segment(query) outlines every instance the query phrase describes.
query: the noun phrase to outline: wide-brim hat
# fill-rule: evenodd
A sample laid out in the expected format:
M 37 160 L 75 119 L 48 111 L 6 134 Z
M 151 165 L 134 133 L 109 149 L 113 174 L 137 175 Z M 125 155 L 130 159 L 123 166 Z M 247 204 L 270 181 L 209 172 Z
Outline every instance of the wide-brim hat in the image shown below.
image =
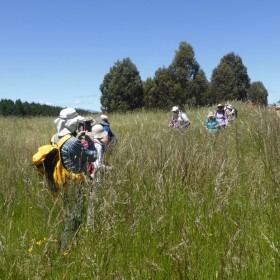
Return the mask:
M 79 121 L 81 121 L 85 119 L 85 118 L 79 115 L 78 114 L 74 108 L 64 108 L 66 109 L 62 109 L 59 116 L 54 122 L 57 128 L 58 132 L 59 132 L 64 129 L 68 129 L 70 132 L 74 132 L 76 129 Z
M 107 115 L 103 114 L 101 114 L 100 117 L 101 118 L 106 121 L 110 120 L 109 119 L 109 117 Z
M 85 118 L 79 115 L 75 109 L 73 108 L 64 108 L 66 109 L 62 109 L 59 116 L 60 118 L 66 120 L 73 119 L 77 119 L 77 121 L 82 120 L 86 119 Z
M 220 103 L 220 104 L 217 105 L 217 107 L 224 107 L 224 105 Z
M 97 120 L 99 124 L 107 126 L 109 125 L 109 122 L 105 120 L 100 117 L 96 118 L 96 120 Z
M 179 110 L 179 107 L 177 106 L 173 106 L 172 110 L 170 111 L 175 112 Z
M 92 131 L 89 134 L 89 136 L 93 136 L 93 138 L 97 139 L 102 138 L 108 135 L 109 134 L 105 131 L 104 130 L 103 126 L 99 124 L 97 124 L 92 127 Z
M 209 118 L 210 117 L 214 117 L 214 113 L 213 112 L 209 112 L 207 116 Z

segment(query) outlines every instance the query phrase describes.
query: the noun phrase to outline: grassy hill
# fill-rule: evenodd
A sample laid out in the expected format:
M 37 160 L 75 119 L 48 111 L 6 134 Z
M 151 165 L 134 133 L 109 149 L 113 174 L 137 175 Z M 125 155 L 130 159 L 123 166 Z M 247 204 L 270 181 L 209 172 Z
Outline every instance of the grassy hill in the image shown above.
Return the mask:
M 187 112 L 192 124 L 184 134 L 166 127 L 172 113 L 156 112 L 142 112 L 127 114 L 115 114 L 110 117 L 111 127 L 118 139 L 117 147 L 108 152 L 107 160 L 114 168 L 95 190 L 95 208 L 94 229 L 89 229 L 82 225 L 69 250 L 65 255 L 60 250 L 60 240 L 64 225 L 62 197 L 53 197 L 49 192 L 46 184 L 32 167 L 31 159 L 38 147 L 48 142 L 55 129 L 52 118 L 0 118 L 1 135 L 0 158 L 0 202 L 1 212 L 0 235 L 0 279 L 279 279 L 280 267 L 280 215 L 280 120 L 273 110 L 249 107 L 237 102 L 239 116 L 235 123 L 219 135 L 208 135 L 203 123 L 209 109 L 191 110 Z

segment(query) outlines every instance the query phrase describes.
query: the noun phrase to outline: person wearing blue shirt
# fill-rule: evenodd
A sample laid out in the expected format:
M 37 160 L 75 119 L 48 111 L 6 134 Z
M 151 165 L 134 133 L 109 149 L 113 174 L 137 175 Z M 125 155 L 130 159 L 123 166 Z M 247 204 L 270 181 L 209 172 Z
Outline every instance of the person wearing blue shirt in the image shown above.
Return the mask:
M 209 113 L 205 121 L 205 123 L 207 130 L 211 133 L 215 133 L 219 132 L 221 127 L 220 126 L 216 118 L 215 117 L 214 113 L 210 112 Z
M 98 118 L 96 119 L 101 126 L 102 124 L 104 131 L 106 131 L 108 134 L 108 140 L 107 145 L 111 144 L 115 144 L 116 142 L 116 138 L 110 127 L 110 122 L 109 124 L 108 116 L 103 114 Z

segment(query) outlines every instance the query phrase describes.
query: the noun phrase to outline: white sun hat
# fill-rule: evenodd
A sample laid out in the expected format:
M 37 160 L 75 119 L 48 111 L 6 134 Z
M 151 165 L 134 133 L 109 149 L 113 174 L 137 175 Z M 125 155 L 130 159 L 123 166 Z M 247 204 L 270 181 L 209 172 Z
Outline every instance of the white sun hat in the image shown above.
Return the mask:
M 59 134 L 62 135 L 69 133 L 69 132 L 72 133 L 76 131 L 78 124 L 79 121 L 85 120 L 85 118 L 79 115 L 78 114 L 74 108 L 64 108 L 66 109 L 62 109 L 59 116 L 54 122 L 56 124 Z M 62 131 L 63 129 L 63 133 Z
M 175 112 L 179 110 L 179 107 L 177 106 L 173 106 L 172 110 L 170 111 Z
M 97 124 L 92 127 L 91 135 L 96 139 L 102 138 L 108 135 L 109 134 L 105 131 L 104 130 L 103 126 L 99 124 Z

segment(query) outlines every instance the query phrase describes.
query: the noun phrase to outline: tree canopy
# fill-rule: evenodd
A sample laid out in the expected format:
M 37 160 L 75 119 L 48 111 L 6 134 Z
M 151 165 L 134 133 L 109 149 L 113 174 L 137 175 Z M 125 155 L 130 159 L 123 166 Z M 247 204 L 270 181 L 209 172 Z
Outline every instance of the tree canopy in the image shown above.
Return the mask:
M 153 79 L 149 78 L 144 83 L 144 106 L 148 108 L 160 108 L 164 109 L 176 104 L 182 106 L 187 104 L 196 106 L 199 105 L 203 105 L 205 100 L 204 96 L 208 89 L 209 84 L 203 71 L 197 61 L 196 62 L 195 54 L 191 45 L 185 42 L 181 42 L 178 49 L 175 53 L 172 63 L 166 68 L 164 67 L 157 70 Z
M 117 61 L 113 67 L 111 67 L 109 73 L 105 75 L 103 82 L 100 86 L 101 94 L 102 92 L 101 99 L 102 110 L 106 112 L 115 112 L 119 111 L 124 112 L 136 109 L 142 107 L 143 103 L 143 87 L 141 78 L 139 73 L 136 67 L 129 58 L 126 58 L 121 61 Z
M 247 100 L 247 92 L 250 87 L 250 79 L 247 73 L 247 68 L 243 64 L 241 57 L 231 52 L 222 58 L 219 65 L 213 70 L 211 79 L 212 89 L 212 95 L 216 97 L 215 102 L 219 101 L 234 100 Z
M 262 82 L 258 81 L 252 83 L 248 91 L 248 100 L 249 100 L 253 102 L 257 102 L 263 105 L 267 105 L 268 92 Z

